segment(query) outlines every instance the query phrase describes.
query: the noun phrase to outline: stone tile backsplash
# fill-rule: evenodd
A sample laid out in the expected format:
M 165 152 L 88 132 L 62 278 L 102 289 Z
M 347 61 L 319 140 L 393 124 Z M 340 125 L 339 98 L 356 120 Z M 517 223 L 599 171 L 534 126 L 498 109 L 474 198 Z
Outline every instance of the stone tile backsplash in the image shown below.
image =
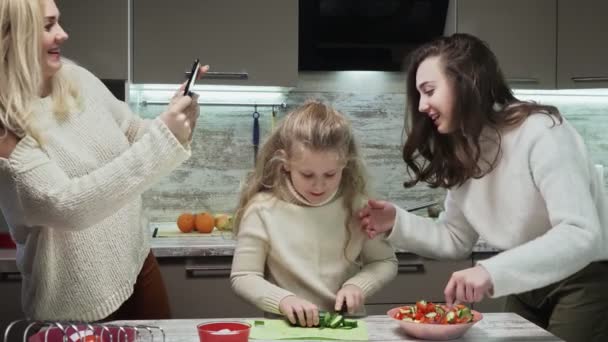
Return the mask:
M 202 106 L 192 145 L 192 158 L 144 194 L 144 204 L 151 220 L 173 220 L 182 211 L 193 211 L 232 212 L 236 205 L 241 181 L 253 165 L 252 130 L 252 117 L 253 107 L 233 106 Z M 350 117 L 370 176 L 370 189 L 375 196 L 392 201 L 406 208 L 423 202 L 443 200 L 444 191 L 419 185 L 411 189 L 404 189 L 402 185 L 406 177 L 404 164 L 401 158 L 401 149 L 406 98 L 398 78 L 394 78 L 382 84 L 367 81 L 355 86 L 348 84 L 335 87 L 336 79 L 331 80 L 332 89 L 323 86 L 323 80 L 313 78 L 286 94 L 287 108 L 278 111 L 277 119 L 308 99 L 318 99 L 329 103 Z M 608 165 L 608 138 L 605 132 L 608 128 L 608 96 L 564 95 L 556 96 L 525 92 L 517 97 L 555 105 L 579 131 L 587 143 L 591 156 L 596 163 Z M 271 126 L 270 108 L 258 108 L 262 140 L 270 132 Z M 154 117 L 164 109 L 164 105 L 140 106 L 134 103 L 133 108 L 145 117 Z

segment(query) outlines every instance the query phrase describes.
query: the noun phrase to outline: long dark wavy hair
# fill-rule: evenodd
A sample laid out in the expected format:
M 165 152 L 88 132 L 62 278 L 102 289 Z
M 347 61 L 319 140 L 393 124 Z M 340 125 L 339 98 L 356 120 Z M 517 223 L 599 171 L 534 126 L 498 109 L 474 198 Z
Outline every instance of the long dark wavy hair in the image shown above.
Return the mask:
M 421 46 L 412 53 L 407 78 L 407 92 L 408 102 L 405 127 L 407 137 L 403 149 L 403 156 L 411 180 L 404 182 L 404 187 L 411 187 L 420 182 L 425 182 L 434 188 L 438 187 L 449 188 L 461 185 L 471 178 L 480 178 L 494 169 L 499 159 L 501 138 L 500 131 L 504 128 L 521 124 L 531 113 L 543 113 L 552 117 L 555 121 L 562 123 L 562 117 L 556 107 L 518 100 L 513 94 L 506 82 L 495 55 L 483 41 L 472 35 L 459 33 L 446 37 L 442 37 Z M 445 134 L 439 133 L 430 117 L 426 114 L 419 111 L 420 94 L 416 86 L 416 76 L 418 68 L 423 61 L 432 57 L 438 57 L 443 73 L 446 77 L 453 96 L 452 119 L 455 131 Z M 482 152 L 482 148 L 487 151 L 487 146 L 480 146 L 482 131 L 488 130 L 495 133 L 488 141 L 496 145 L 490 158 Z M 482 144 L 486 144 L 485 135 Z

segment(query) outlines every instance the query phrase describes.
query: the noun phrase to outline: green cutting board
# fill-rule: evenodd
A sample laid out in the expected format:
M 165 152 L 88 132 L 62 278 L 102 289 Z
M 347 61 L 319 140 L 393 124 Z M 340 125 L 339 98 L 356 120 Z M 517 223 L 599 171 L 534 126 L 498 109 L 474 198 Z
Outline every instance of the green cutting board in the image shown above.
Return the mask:
M 255 320 L 258 321 L 263 321 L 264 325 L 255 325 L 255 321 L 249 321 L 252 327 L 250 333 L 250 339 L 267 340 L 337 340 L 360 341 L 368 341 L 368 333 L 366 323 L 362 320 L 358 320 L 358 327 L 352 329 L 308 328 L 291 326 L 286 320 L 278 319 Z

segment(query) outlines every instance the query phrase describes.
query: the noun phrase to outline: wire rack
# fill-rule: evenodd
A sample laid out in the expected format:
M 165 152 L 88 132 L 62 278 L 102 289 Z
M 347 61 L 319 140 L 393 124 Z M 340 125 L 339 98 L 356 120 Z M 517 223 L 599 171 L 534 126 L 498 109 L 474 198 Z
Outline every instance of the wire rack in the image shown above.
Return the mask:
M 165 332 L 161 327 L 145 325 L 130 325 L 103 323 L 40 321 L 18 320 L 13 322 L 8 325 L 4 332 L 3 337 L 3 342 L 16 342 L 20 341 L 27 342 L 116 342 L 165 341 L 166 339 Z

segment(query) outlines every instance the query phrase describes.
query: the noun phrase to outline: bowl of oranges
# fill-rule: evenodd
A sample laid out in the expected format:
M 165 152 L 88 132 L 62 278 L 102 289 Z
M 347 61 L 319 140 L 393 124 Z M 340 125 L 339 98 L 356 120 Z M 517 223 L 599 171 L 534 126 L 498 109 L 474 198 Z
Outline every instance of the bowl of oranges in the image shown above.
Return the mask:
M 483 318 L 482 314 L 461 304 L 454 305 L 450 307 L 422 300 L 413 305 L 404 306 L 394 308 L 388 311 L 388 316 L 397 321 L 402 330 L 407 334 L 418 339 L 431 340 L 449 340 L 458 338 L 464 335 L 466 331 Z

